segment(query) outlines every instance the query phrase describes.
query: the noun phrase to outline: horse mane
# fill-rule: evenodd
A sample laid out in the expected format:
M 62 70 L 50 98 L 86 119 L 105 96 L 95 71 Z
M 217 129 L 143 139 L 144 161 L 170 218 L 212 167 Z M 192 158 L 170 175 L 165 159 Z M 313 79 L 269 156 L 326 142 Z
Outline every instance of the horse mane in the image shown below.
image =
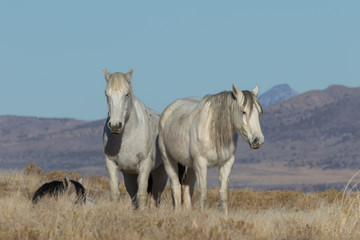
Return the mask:
M 244 96 L 244 100 L 243 105 L 242 107 L 244 108 L 248 105 L 250 110 L 249 114 L 249 118 L 250 117 L 253 111 L 254 104 L 256 106 L 259 113 L 262 114 L 263 112 L 263 110 L 260 102 L 256 95 L 250 91 L 246 90 L 242 91 L 242 92 Z
M 233 105 L 235 101 L 235 97 L 232 91 L 224 91 L 217 94 L 210 95 L 206 95 L 199 104 L 200 108 L 198 109 L 203 109 L 208 108 L 211 113 L 210 134 L 210 138 L 215 144 L 216 150 L 219 155 L 222 150 L 228 148 L 231 144 L 234 138 L 233 111 L 234 110 Z M 246 91 L 242 91 L 244 98 L 242 108 L 249 106 L 249 118 L 253 110 L 255 104 L 259 113 L 262 113 L 262 108 L 260 103 L 258 99 L 255 94 L 250 91 L 244 90 Z
M 211 118 L 210 129 L 210 138 L 215 144 L 216 150 L 219 155 L 222 150 L 229 147 L 233 140 L 234 127 L 233 124 L 233 109 L 232 105 L 235 100 L 233 93 L 230 91 L 224 91 L 217 94 L 211 95 L 206 95 L 202 100 L 200 104 L 206 106 L 209 110 Z M 200 109 L 205 109 L 201 107 Z

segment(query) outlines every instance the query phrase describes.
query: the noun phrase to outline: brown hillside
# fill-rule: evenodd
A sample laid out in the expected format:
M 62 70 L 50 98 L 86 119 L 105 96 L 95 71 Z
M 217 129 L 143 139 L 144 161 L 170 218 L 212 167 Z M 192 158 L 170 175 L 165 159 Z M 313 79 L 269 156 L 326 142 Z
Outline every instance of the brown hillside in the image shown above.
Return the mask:
M 262 127 L 265 138 L 265 144 L 258 150 L 251 150 L 243 140 L 239 138 L 239 144 L 236 156 L 236 161 L 232 174 L 230 185 L 234 187 L 270 184 L 310 184 L 346 182 L 356 170 L 360 168 L 360 88 L 349 88 L 342 86 L 332 86 L 322 91 L 311 91 L 265 108 L 262 120 Z M 51 119 L 9 116 L 0 116 L 0 169 L 20 169 L 33 162 L 47 171 L 54 170 L 64 170 L 77 171 L 83 174 L 99 173 L 106 175 L 102 150 L 102 132 L 104 120 L 89 122 L 70 119 Z M 217 184 L 216 170 L 210 170 L 209 185 Z M 309 178 L 320 174 L 326 177 L 315 179 Z M 282 178 L 286 175 L 294 178 L 291 182 L 288 178 Z M 334 178 L 341 175 L 341 179 Z

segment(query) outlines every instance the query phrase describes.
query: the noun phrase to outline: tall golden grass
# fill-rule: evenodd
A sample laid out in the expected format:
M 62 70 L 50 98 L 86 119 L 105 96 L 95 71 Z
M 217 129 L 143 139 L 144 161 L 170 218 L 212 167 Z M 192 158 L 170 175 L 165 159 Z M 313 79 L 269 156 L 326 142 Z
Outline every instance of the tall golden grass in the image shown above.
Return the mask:
M 77 180 L 81 175 L 75 172 L 54 171 L 46 173 L 34 165 L 29 165 L 23 171 L 3 174 L 0 177 L 0 239 L 110 239 L 262 239 L 360 239 L 360 193 L 354 191 L 344 194 L 335 190 L 313 193 L 305 193 L 290 191 L 255 191 L 246 189 L 230 190 L 229 216 L 224 216 L 218 208 L 218 189 L 209 189 L 205 210 L 201 211 L 195 206 L 192 211 L 179 210 L 175 212 L 172 208 L 171 197 L 169 188 L 165 189 L 161 206 L 157 208 L 150 204 L 145 211 L 136 211 L 132 210 L 131 202 L 122 183 L 120 184 L 122 196 L 120 202 L 110 202 L 109 197 L 109 186 L 108 179 L 99 175 L 85 176 L 83 184 L 87 190 L 88 195 L 98 202 L 94 206 L 82 205 L 75 206 L 65 198 L 44 200 L 35 205 L 31 203 L 32 194 L 45 182 L 55 180 L 61 180 L 65 175 Z

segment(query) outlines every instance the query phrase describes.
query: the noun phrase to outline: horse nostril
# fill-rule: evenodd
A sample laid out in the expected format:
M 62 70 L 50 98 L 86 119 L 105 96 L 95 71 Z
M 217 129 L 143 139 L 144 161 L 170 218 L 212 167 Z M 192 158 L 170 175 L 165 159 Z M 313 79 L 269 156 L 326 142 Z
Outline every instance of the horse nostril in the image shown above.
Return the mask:
M 111 122 L 108 122 L 108 126 L 111 130 Z
M 259 143 L 259 138 L 255 138 L 253 141 L 253 145 L 258 145 Z
M 122 127 L 122 123 L 120 121 L 119 123 L 119 129 L 123 128 Z

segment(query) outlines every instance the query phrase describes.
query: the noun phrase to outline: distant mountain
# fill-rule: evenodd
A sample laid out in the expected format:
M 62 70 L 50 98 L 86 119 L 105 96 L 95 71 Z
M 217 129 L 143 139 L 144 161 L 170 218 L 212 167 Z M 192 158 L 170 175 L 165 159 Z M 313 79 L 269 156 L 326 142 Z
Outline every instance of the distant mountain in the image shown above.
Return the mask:
M 280 84 L 282 85 L 277 85 L 273 87 L 269 90 L 259 96 L 259 99 L 263 107 L 264 107 L 283 101 L 295 96 L 299 94 L 291 88 L 288 84 Z
M 265 144 L 259 150 L 251 150 L 243 140 L 239 138 L 234 169 L 239 169 L 231 174 L 241 174 L 245 166 L 256 166 L 256 174 L 253 179 L 270 171 L 269 166 L 276 166 L 271 171 L 277 173 L 279 166 L 296 172 L 298 168 L 318 169 L 320 171 L 331 169 L 340 171 L 348 169 L 360 169 L 360 88 L 349 88 L 342 86 L 332 86 L 324 90 L 307 92 L 264 108 L 264 114 L 261 120 L 262 131 L 265 137 Z M 106 175 L 102 146 L 102 133 L 105 119 L 93 122 L 89 122 L 71 119 L 52 119 L 11 116 L 0 116 L 0 169 L 22 169 L 32 161 L 46 171 L 57 169 L 61 170 L 78 171 L 83 174 L 99 173 Z M 234 181 L 235 187 L 244 184 Z M 213 180 L 209 184 L 217 182 L 217 177 Z
M 104 120 L 89 122 L 71 119 L 54 119 L 27 117 L 8 116 L 0 116 L 0 169 L 20 169 L 32 162 L 33 162 L 47 171 L 57 169 L 73 171 L 79 171 L 83 173 L 105 173 L 104 163 L 102 149 L 102 132 Z
M 265 143 L 258 151 L 251 151 L 240 141 L 241 146 L 238 148 L 237 157 L 238 162 L 280 162 L 289 167 L 315 167 L 323 169 L 339 169 L 350 168 L 360 169 L 360 88 L 350 88 L 338 86 L 331 86 L 325 90 L 319 91 L 310 91 L 287 100 L 270 106 L 264 109 L 264 115 L 262 119 L 262 130 L 265 137 Z

